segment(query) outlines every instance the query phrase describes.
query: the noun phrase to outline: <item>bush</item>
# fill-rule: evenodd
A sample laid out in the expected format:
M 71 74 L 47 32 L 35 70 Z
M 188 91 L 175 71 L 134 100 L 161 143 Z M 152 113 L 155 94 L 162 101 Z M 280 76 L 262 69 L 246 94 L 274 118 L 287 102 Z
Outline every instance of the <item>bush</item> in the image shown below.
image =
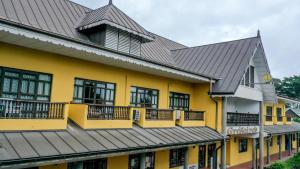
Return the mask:
M 300 168 L 300 154 L 298 154 L 293 157 L 285 161 L 279 162 L 276 163 L 267 168 L 268 169 L 296 169 Z
M 267 168 L 270 169 L 286 169 L 286 164 L 285 166 L 284 162 L 278 162 L 274 164 Z

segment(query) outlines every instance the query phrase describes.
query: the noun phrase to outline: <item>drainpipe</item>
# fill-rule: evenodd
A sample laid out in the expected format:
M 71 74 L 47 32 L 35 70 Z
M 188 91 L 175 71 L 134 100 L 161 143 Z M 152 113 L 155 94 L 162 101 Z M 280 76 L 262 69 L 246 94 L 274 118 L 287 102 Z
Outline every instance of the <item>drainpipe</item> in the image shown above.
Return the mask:
M 260 101 L 260 127 L 259 136 L 260 140 L 259 149 L 259 161 L 260 159 L 259 167 L 260 169 L 264 169 L 264 139 L 263 134 L 264 130 L 263 117 L 264 117 L 263 114 L 263 101 Z
M 215 130 L 218 131 L 218 109 L 219 109 L 218 105 L 218 101 L 211 95 L 212 91 L 212 79 L 210 79 L 210 88 L 209 92 L 210 98 L 215 104 L 215 110 L 216 108 L 215 117 L 216 117 L 215 120 Z
M 226 169 L 226 138 L 227 134 L 226 130 L 227 126 L 227 97 L 223 97 L 222 100 L 222 105 L 223 103 L 222 110 L 222 132 L 224 139 L 223 137 L 223 142 L 224 144 L 222 148 L 221 165 L 221 169 Z

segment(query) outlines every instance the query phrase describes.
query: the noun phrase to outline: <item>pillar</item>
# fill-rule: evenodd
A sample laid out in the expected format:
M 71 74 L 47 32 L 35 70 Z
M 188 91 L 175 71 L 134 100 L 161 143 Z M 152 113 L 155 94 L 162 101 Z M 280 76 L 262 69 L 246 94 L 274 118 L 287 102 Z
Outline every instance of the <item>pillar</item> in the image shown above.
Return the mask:
M 271 143 L 270 139 L 267 139 L 267 164 L 270 164 L 271 161 L 270 156 L 270 141 Z M 273 139 L 272 136 L 271 139 Z
M 140 169 L 145 169 L 146 163 L 146 154 L 141 154 L 140 157 Z
M 227 97 L 223 97 L 222 102 L 222 133 L 224 137 L 223 142 L 221 158 L 221 169 L 226 169 L 226 142 L 227 130 L 226 132 L 227 124 Z
M 256 165 L 257 167 L 256 162 L 256 140 L 254 137 L 252 140 L 253 144 L 252 145 L 252 169 L 256 169 Z
M 188 154 L 188 148 L 186 148 L 185 151 L 185 156 L 184 169 L 188 169 L 188 157 L 189 159 Z
M 299 133 L 296 133 L 296 150 L 298 154 L 299 151 Z
M 279 160 L 283 159 L 282 158 L 282 136 L 276 136 L 278 137 L 279 151 Z
M 288 136 L 289 144 L 288 155 L 291 156 L 292 154 L 292 134 L 289 134 Z
M 259 158 L 260 156 L 259 161 L 260 165 L 259 166 L 260 169 L 264 169 L 264 138 L 263 134 L 264 130 L 263 117 L 264 117 L 263 110 L 263 101 L 260 101 L 260 127 L 259 136 L 260 140 L 259 149 Z

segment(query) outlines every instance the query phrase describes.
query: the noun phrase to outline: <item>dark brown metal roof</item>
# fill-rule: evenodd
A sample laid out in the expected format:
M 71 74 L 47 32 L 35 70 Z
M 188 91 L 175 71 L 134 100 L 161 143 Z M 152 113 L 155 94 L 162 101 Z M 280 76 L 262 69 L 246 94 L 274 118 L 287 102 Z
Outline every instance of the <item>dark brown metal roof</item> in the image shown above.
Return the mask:
M 206 127 L 183 128 L 181 127 L 168 128 L 146 129 L 135 126 L 131 129 L 106 129 L 84 130 L 72 123 L 69 123 L 66 131 L 47 131 L 25 132 L 4 132 L 0 133 L 0 165 L 8 165 L 9 162 L 24 161 L 24 160 L 37 159 L 42 160 L 42 159 L 55 157 L 56 158 L 76 155 L 84 153 L 86 157 L 90 153 L 108 153 L 130 151 L 141 149 L 147 149 L 172 146 L 180 145 L 199 144 L 207 142 L 213 142 L 222 140 L 222 135 L 210 128 Z
M 172 51 L 172 56 L 176 65 L 186 70 L 199 73 L 221 78 L 213 87 L 213 92 L 222 94 L 227 93 L 235 93 L 236 90 L 241 80 L 257 46 L 260 41 L 260 37 L 254 37 L 252 38 L 243 39 L 226 42 L 218 43 L 196 47 L 186 48 L 175 50 Z
M 112 27 L 115 24 L 121 27 L 132 31 L 131 33 L 138 35 L 140 34 L 145 36 L 144 37 L 144 38 L 148 38 L 148 40 L 152 41 L 153 37 L 149 34 L 147 30 L 146 30 L 132 19 L 124 13 L 114 5 L 113 4 L 109 4 L 107 5 L 102 7 L 95 10 L 93 10 L 85 14 L 83 18 L 78 26 L 79 29 L 84 29 L 84 27 L 91 27 L 98 26 L 102 24 L 109 24 L 109 23 L 113 24 Z M 105 23 L 101 23 L 101 21 L 105 21 Z
M 34 30 L 41 30 L 47 33 L 73 39 L 88 44 L 92 43 L 85 35 L 76 30 L 79 25 L 85 25 L 96 22 L 100 20 L 107 20 L 121 26 L 135 31 L 147 36 L 154 37 L 153 41 L 142 44 L 142 49 L 141 56 L 136 56 L 141 59 L 147 61 L 206 77 L 210 77 L 215 80 L 221 78 L 213 87 L 213 93 L 234 93 L 246 69 L 250 59 L 256 47 L 256 44 L 260 41 L 260 37 L 257 37 L 196 47 L 189 48 L 183 45 L 146 31 L 145 29 L 140 26 L 120 10 L 113 5 L 108 5 L 98 9 L 92 10 L 68 0 L 0 0 L 0 21 L 5 22 L 11 22 L 15 24 L 28 27 Z
M 272 135 L 280 135 L 284 134 L 300 132 L 300 124 L 298 123 L 293 123 L 289 125 L 268 125 L 264 127 L 265 131 L 266 131 Z

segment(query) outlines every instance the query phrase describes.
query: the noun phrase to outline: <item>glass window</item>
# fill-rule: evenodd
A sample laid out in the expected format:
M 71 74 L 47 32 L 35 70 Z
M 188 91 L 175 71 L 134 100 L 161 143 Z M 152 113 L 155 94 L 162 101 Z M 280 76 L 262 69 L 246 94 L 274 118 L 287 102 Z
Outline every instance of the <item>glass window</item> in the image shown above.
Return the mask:
M 32 100 L 49 101 L 51 92 L 52 75 L 38 73 L 27 71 L 19 70 L 8 68 L 4 68 L 0 67 L 0 97 L 14 99 L 28 100 Z
M 154 89 L 149 89 L 138 87 L 131 87 L 131 96 L 130 100 L 131 102 L 131 106 L 138 107 L 156 108 L 158 108 L 158 103 L 159 91 Z
M 239 142 L 239 153 L 247 152 L 247 150 L 248 140 L 246 139 L 240 139 Z
M 269 116 L 273 116 L 272 113 L 273 109 L 272 106 L 267 106 L 266 109 L 266 115 Z
M 68 163 L 68 169 L 107 169 L 107 159 L 99 159 L 95 160 L 90 160 L 82 162 L 78 162 Z
M 185 149 L 183 148 L 179 149 L 176 149 L 170 150 L 170 168 L 179 166 L 183 166 L 185 162 Z
M 282 109 L 280 108 L 278 108 L 276 109 L 277 117 L 281 117 L 282 115 Z
M 206 145 L 201 145 L 203 146 L 199 146 L 199 158 L 198 156 L 199 160 L 198 158 L 199 164 L 199 168 L 205 168 L 206 164 Z
M 240 83 L 242 85 L 247 86 L 253 88 L 255 87 L 255 70 L 254 66 L 249 66 L 243 78 Z
M 146 153 L 145 165 L 145 169 L 154 169 L 155 167 L 155 153 Z
M 169 105 L 170 103 L 170 109 L 179 110 L 184 110 L 188 111 L 189 109 L 189 102 L 190 102 L 189 98 L 190 98 L 188 94 L 184 94 L 180 93 L 170 92 L 169 101 L 170 101 Z
M 140 157 L 141 159 L 140 155 L 130 155 L 129 158 L 129 169 L 140 169 L 140 159 L 141 161 Z
M 208 146 L 208 156 L 207 161 L 208 159 L 207 163 L 210 168 L 211 164 L 211 158 L 213 158 L 213 161 L 215 165 L 214 165 L 215 167 L 217 162 L 216 153 L 216 144 L 211 144 L 209 145 Z
M 73 100 L 76 103 L 87 103 L 91 104 L 110 105 L 114 105 L 115 97 L 115 85 L 116 84 L 97 81 L 80 79 L 76 78 L 74 83 L 74 87 Z

